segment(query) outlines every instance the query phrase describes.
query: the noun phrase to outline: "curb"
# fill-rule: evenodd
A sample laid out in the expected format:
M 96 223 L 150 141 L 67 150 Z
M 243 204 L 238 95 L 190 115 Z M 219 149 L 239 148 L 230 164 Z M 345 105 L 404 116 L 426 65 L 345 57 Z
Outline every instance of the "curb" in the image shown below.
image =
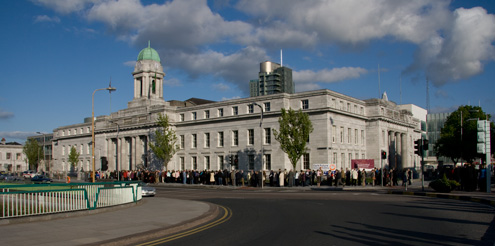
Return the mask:
M 419 196 L 434 197 L 434 198 L 451 199 L 458 200 L 467 201 L 479 203 L 495 207 L 495 201 L 487 199 L 468 196 L 459 195 L 443 194 L 434 193 L 422 192 L 417 192 L 395 191 L 387 191 L 388 194 L 405 195 Z
M 128 235 L 124 237 L 116 238 L 104 241 L 97 242 L 93 244 L 85 244 L 87 245 L 112 246 L 131 245 L 135 245 L 142 242 L 163 237 L 183 231 L 186 231 L 193 228 L 211 221 L 217 217 L 220 213 L 219 206 L 211 203 L 202 202 L 208 204 L 210 208 L 207 212 L 200 216 L 177 224 L 145 232 L 134 234 Z

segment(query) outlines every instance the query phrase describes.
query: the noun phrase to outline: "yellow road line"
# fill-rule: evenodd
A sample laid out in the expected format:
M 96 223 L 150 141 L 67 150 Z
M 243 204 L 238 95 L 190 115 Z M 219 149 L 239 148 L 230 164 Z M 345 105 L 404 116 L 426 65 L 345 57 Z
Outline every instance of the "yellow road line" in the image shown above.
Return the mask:
M 178 239 L 184 237 L 195 234 L 221 224 L 227 221 L 231 218 L 233 213 L 231 209 L 226 207 L 220 206 L 224 211 L 224 215 L 220 218 L 217 220 L 207 224 L 191 230 L 176 234 L 166 237 L 162 238 L 152 241 L 137 245 L 140 246 L 152 246 L 164 243 Z

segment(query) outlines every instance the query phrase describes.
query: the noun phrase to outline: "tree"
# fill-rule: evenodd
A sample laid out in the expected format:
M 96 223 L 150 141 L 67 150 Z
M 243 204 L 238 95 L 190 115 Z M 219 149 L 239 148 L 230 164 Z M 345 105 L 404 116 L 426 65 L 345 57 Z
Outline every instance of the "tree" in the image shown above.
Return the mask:
M 282 108 L 281 115 L 278 120 L 280 126 L 278 131 L 274 129 L 274 134 L 275 138 L 280 144 L 283 151 L 287 154 L 295 171 L 296 169 L 296 165 L 301 156 L 306 152 L 306 145 L 309 138 L 309 134 L 314 130 L 308 114 L 302 112 L 302 110 L 297 111 L 297 112 L 292 109 L 287 110 Z
M 80 152 L 79 154 L 74 146 L 72 146 L 68 157 L 69 162 L 74 169 L 79 161 Z
M 30 170 L 37 170 L 38 166 L 38 162 L 40 158 L 40 154 L 43 155 L 42 151 L 42 147 L 38 142 L 37 140 L 33 139 L 28 139 L 23 148 L 23 151 L 27 158 Z
M 449 158 L 456 164 L 462 159 L 471 164 L 476 158 L 482 156 L 477 153 L 477 119 L 482 120 L 489 120 L 491 116 L 489 114 L 485 114 L 480 107 L 472 106 L 460 106 L 459 108 L 448 116 L 441 131 L 440 137 L 434 146 L 437 157 L 442 156 Z M 493 130 L 493 123 L 491 123 L 491 127 Z M 462 122 L 462 129 L 461 126 L 461 120 Z
M 158 159 L 162 161 L 164 167 L 167 171 L 167 165 L 170 160 L 177 151 L 176 141 L 177 143 L 177 137 L 174 130 L 172 129 L 167 115 L 159 114 L 159 119 L 158 117 L 157 123 L 159 127 L 154 133 L 154 142 L 150 141 L 149 145 L 154 154 Z

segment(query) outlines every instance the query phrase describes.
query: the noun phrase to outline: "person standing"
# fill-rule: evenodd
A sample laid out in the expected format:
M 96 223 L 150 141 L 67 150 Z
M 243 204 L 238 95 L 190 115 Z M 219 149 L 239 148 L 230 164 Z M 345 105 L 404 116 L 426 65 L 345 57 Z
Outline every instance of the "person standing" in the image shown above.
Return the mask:
M 288 178 L 289 182 L 289 187 L 293 187 L 295 184 L 295 174 L 293 170 L 291 169 L 289 172 Z
M 284 172 L 283 173 L 280 169 L 279 180 L 279 185 L 280 187 L 284 187 L 284 183 L 285 179 Z
M 316 171 L 317 187 L 320 187 L 321 183 L 322 172 L 321 167 Z

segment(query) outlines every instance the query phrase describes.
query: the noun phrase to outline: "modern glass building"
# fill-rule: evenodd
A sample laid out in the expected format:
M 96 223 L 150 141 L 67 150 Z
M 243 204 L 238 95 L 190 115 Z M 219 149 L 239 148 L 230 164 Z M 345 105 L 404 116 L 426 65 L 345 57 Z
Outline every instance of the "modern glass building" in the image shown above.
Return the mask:
M 252 97 L 266 95 L 270 95 L 280 93 L 287 93 L 291 94 L 295 93 L 295 88 L 294 83 L 292 79 L 292 71 L 290 68 L 284 67 L 277 63 L 275 63 L 267 61 L 260 63 L 260 70 L 259 75 L 257 80 L 250 80 L 250 96 Z

